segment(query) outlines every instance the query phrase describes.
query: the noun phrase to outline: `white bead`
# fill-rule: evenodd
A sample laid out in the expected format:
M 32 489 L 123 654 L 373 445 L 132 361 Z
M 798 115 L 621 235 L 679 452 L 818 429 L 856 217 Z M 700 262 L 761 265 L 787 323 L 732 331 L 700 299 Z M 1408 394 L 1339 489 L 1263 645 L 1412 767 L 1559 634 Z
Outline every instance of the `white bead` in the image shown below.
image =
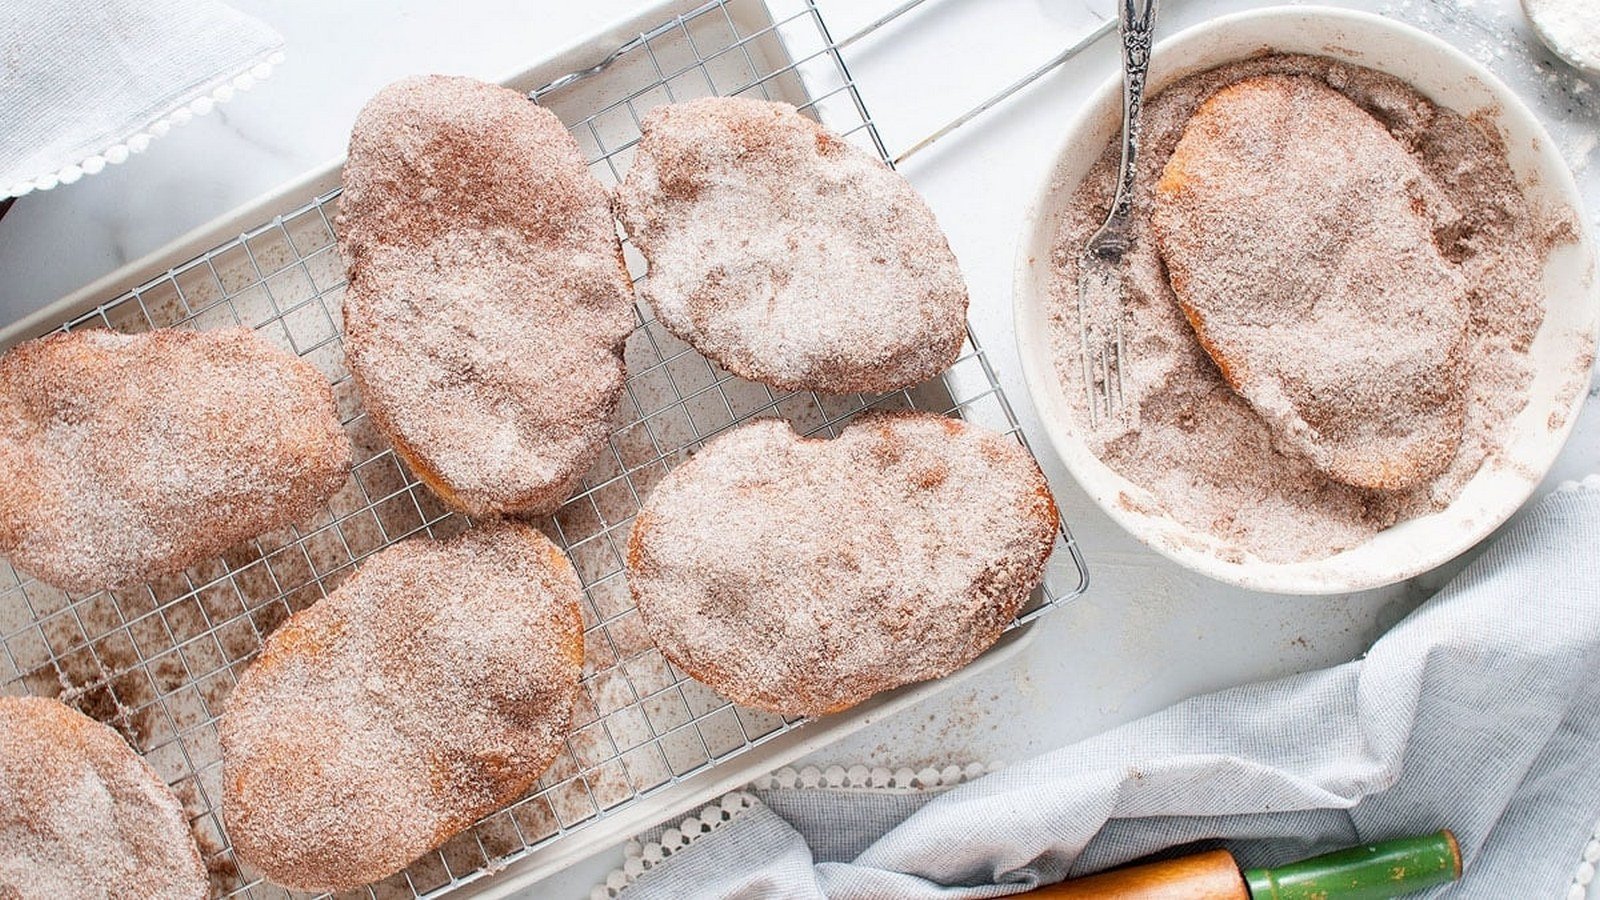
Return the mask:
M 108 163 L 115 165 L 120 164 L 128 159 L 129 153 L 127 146 L 119 143 L 108 148 L 104 155 Z
M 847 772 L 848 783 L 854 787 L 860 787 L 865 786 L 870 775 L 870 771 L 865 765 L 858 765 L 851 766 Z
M 842 766 L 836 765 L 831 765 L 824 770 L 824 774 L 827 784 L 832 787 L 836 787 L 843 786 L 845 782 L 845 770 Z
M 1585 887 L 1577 884 L 1570 885 L 1566 896 L 1568 900 L 1586 900 L 1587 892 Z
M 597 886 L 590 891 L 590 900 L 609 900 L 610 894 L 604 886 Z
M 103 156 L 96 155 L 85 158 L 80 165 L 84 172 L 91 175 L 96 174 L 103 170 L 107 163 Z
M 627 880 L 624 872 L 613 870 L 607 877 L 606 882 L 607 886 L 619 890 L 627 885 Z
M 922 787 L 933 787 L 937 785 L 939 781 L 939 771 L 931 767 L 920 770 L 917 774 L 917 779 Z
M 172 112 L 169 118 L 172 124 L 180 126 L 189 122 L 193 118 L 193 114 L 188 107 L 181 107 Z
M 974 762 L 968 764 L 963 771 L 967 779 L 975 779 L 984 773 L 984 766 L 980 763 Z
M 1576 876 L 1576 880 L 1583 885 L 1588 885 L 1594 880 L 1596 868 L 1594 864 L 1586 861 L 1579 865 Z
M 646 862 L 653 864 L 661 861 L 663 857 L 662 851 L 660 846 L 656 844 L 652 844 L 644 849 L 642 857 Z
M 215 108 L 215 100 L 208 96 L 203 96 L 196 99 L 190 103 L 189 108 L 195 116 L 203 116 L 208 114 Z
M 798 774 L 792 769 L 786 767 L 778 772 L 778 781 L 780 785 L 785 788 L 793 788 L 798 780 Z
M 894 771 L 893 780 L 894 786 L 902 789 L 911 787 L 914 774 L 912 770 L 908 768 L 902 767 Z
M 664 849 L 675 849 L 683 844 L 682 834 L 678 829 L 670 828 L 664 831 L 660 839 L 660 842 Z
M 148 147 L 151 140 L 150 134 L 145 133 L 140 133 L 134 135 L 128 139 L 127 144 L 128 148 L 131 153 L 140 153 Z
M 162 137 L 170 131 L 171 127 L 171 123 L 165 119 L 152 124 L 149 129 L 149 133 L 154 137 Z
M 742 808 L 744 798 L 742 794 L 738 793 L 733 793 L 724 796 L 720 802 L 721 809 L 730 813 L 734 812 Z
M 267 79 L 271 75 L 272 69 L 272 65 L 268 63 L 260 63 L 253 67 L 249 73 L 255 80 L 259 81 Z
M 85 171 L 79 165 L 68 165 L 61 170 L 58 174 L 59 179 L 62 184 L 71 184 L 81 179 Z
M 34 182 L 34 187 L 39 190 L 44 191 L 53 189 L 60 181 L 54 173 L 37 177 Z
M 638 856 L 642 851 L 642 845 L 636 840 L 630 840 L 625 844 L 624 849 L 625 856 Z
M 871 770 L 870 776 L 872 786 L 880 788 L 888 786 L 892 778 L 892 774 L 887 768 L 881 767 L 876 767 Z
M 233 79 L 232 84 L 235 89 L 239 91 L 248 91 L 254 86 L 256 79 L 249 72 L 245 72 L 238 75 Z
M 231 84 L 222 84 L 213 90 L 213 98 L 218 103 L 222 103 L 230 101 L 234 96 L 235 91 Z
M 625 861 L 624 866 L 624 872 L 634 878 L 638 877 L 643 873 L 644 868 L 641 862 L 638 858 L 630 858 Z
M 1600 861 L 1600 841 L 1592 840 L 1585 846 L 1583 853 L 1583 860 L 1591 862 Z

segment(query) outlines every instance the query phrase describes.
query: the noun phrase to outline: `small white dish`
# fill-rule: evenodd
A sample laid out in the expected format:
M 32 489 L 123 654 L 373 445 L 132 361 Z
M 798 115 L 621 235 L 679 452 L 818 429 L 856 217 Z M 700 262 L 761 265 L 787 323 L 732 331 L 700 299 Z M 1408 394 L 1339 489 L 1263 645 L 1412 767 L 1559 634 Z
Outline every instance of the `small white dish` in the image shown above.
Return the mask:
M 1591 49 L 1594 45 L 1583 47 L 1573 41 L 1577 36 L 1587 33 L 1591 37 L 1600 37 L 1592 32 L 1600 30 L 1600 7 L 1589 7 L 1580 13 L 1559 9 L 1549 0 L 1522 0 L 1521 6 L 1536 35 L 1552 52 L 1580 72 L 1590 77 L 1600 77 L 1600 54 Z
M 1112 470 L 1091 453 L 1080 436 L 1052 359 L 1048 310 L 1051 250 L 1063 206 L 1120 128 L 1120 78 L 1098 90 L 1069 127 L 1065 141 L 1024 223 L 1016 263 L 1014 302 L 1019 349 L 1026 381 L 1051 444 L 1084 490 L 1121 526 L 1173 561 L 1215 579 L 1249 589 L 1290 594 L 1334 594 L 1378 587 L 1424 573 L 1470 548 L 1515 512 L 1550 468 L 1572 427 L 1587 386 L 1587 366 L 1575 377 L 1582 360 L 1593 358 L 1600 307 L 1593 238 L 1586 234 L 1552 252 L 1545 270 L 1546 316 L 1530 352 L 1537 368 L 1526 408 L 1512 422 L 1507 443 L 1476 475 L 1445 510 L 1396 524 L 1363 543 L 1320 560 L 1273 564 L 1245 555 L 1211 534 L 1184 526 L 1161 512 L 1162 500 Z M 1518 97 L 1489 71 L 1452 46 L 1415 28 L 1375 15 L 1342 9 L 1298 6 L 1269 8 L 1217 18 L 1160 42 L 1154 50 L 1149 85 L 1152 92 L 1186 75 L 1268 50 L 1331 56 L 1399 77 L 1442 106 L 1492 122 L 1505 140 L 1511 167 L 1534 202 L 1548 209 L 1571 209 L 1576 223 L 1585 222 L 1574 179 L 1547 132 Z

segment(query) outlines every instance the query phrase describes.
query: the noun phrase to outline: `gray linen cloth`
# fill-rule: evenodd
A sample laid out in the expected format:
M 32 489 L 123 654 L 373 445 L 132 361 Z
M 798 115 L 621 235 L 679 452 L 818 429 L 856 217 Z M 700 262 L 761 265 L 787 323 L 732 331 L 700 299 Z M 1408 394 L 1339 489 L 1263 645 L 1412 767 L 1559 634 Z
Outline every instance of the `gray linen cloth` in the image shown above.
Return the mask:
M 264 63 L 282 44 L 282 37 L 270 27 L 215 0 L 0 0 L 0 198 L 52 185 L 68 167 L 70 180 L 125 158 L 129 140 L 142 133 L 147 136 L 133 141 L 133 151 L 172 123 L 169 116 L 196 99 L 231 90 L 234 80 Z
M 1566 897 L 1600 806 L 1600 481 L 1591 478 L 1540 501 L 1463 574 L 1374 645 L 1365 657 L 1338 667 L 1195 698 L 1133 723 L 937 794 L 889 794 L 841 790 L 755 790 L 759 803 L 650 868 L 620 894 L 626 900 L 691 897 L 994 897 L 1094 871 L 1169 848 L 1211 846 L 1224 841 L 1246 865 L 1273 864 L 1359 843 L 1451 827 L 1459 837 L 1467 862 L 1464 880 L 1426 895 L 1506 899 Z

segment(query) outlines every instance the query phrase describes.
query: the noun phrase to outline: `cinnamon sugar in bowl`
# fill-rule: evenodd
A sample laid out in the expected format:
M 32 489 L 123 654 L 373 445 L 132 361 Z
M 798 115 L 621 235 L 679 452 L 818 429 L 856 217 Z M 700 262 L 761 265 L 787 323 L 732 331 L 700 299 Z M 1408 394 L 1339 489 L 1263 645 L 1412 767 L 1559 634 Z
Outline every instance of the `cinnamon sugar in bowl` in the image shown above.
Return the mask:
M 1468 342 L 1473 356 L 1467 391 L 1468 423 L 1459 457 L 1436 480 L 1407 492 L 1360 491 L 1335 483 L 1274 444 L 1263 423 L 1216 372 L 1175 303 L 1156 249 L 1144 245 L 1130 257 L 1123 315 L 1129 418 L 1120 425 L 1089 427 L 1079 357 L 1073 251 L 1106 201 L 1094 197 L 1110 166 L 1107 149 L 1120 135 L 1120 80 L 1104 85 L 1079 114 L 1024 226 L 1017 258 L 1015 316 L 1023 371 L 1051 444 L 1085 491 L 1119 524 L 1170 559 L 1211 577 L 1246 588 L 1282 593 L 1331 594 L 1377 587 L 1422 573 L 1463 552 L 1499 525 L 1525 501 L 1564 445 L 1588 381 L 1600 311 L 1592 240 L 1582 233 L 1580 203 L 1571 174 L 1534 114 L 1492 74 L 1443 41 L 1383 17 L 1335 8 L 1280 7 L 1219 18 L 1160 43 L 1152 58 L 1136 216 L 1149 216 L 1151 173 L 1158 176 L 1191 110 L 1215 91 L 1266 69 L 1319 78 L 1374 115 L 1448 190 L 1481 220 Z M 1475 169 L 1454 162 L 1494 157 Z M 1325 349 L 1307 342 L 1307 361 Z

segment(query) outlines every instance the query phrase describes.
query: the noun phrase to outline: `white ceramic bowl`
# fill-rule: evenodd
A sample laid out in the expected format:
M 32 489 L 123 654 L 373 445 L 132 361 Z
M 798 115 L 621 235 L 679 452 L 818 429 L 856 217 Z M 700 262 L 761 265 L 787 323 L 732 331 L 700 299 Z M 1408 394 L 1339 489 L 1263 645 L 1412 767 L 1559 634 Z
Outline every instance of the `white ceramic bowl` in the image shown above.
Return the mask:
M 1221 581 L 1256 590 L 1304 594 L 1342 593 L 1385 585 L 1425 572 L 1466 550 L 1504 521 L 1524 502 L 1552 464 L 1572 427 L 1588 380 L 1583 360 L 1592 358 L 1600 309 L 1592 238 L 1587 235 L 1552 252 L 1545 272 L 1546 316 L 1530 352 L 1537 368 L 1526 408 L 1512 423 L 1510 436 L 1498 459 L 1487 462 L 1447 509 L 1390 527 L 1362 544 L 1320 560 L 1285 564 L 1243 558 L 1216 538 L 1158 513 L 1162 501 L 1107 467 L 1089 451 L 1078 432 L 1051 357 L 1048 312 L 1051 249 L 1063 205 L 1120 128 L 1120 79 L 1102 86 L 1069 128 L 1062 149 L 1025 221 L 1016 262 L 1015 303 L 1016 329 L 1024 374 L 1051 444 L 1082 487 L 1114 520 L 1156 550 L 1184 566 Z M 1573 210 L 1575 222 L 1584 222 L 1574 180 L 1544 128 L 1508 87 L 1466 55 L 1426 33 L 1380 16 L 1335 8 L 1277 7 L 1217 18 L 1159 43 L 1152 57 L 1151 91 L 1194 72 L 1269 49 L 1330 56 L 1395 75 L 1443 106 L 1492 121 L 1504 137 L 1513 171 L 1536 204 Z M 1134 502 L 1117 502 L 1122 493 Z

